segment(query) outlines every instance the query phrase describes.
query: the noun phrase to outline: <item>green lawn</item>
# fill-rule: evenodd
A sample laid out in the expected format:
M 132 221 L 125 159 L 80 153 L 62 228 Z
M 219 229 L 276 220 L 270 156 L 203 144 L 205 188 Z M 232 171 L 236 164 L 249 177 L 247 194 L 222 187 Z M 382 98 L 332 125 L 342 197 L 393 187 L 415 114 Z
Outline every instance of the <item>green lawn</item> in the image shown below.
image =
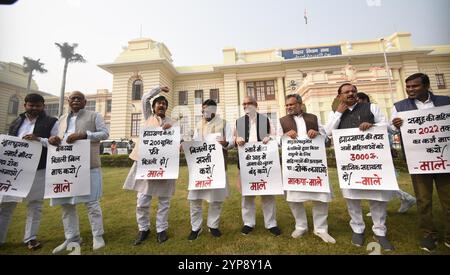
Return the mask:
M 287 255 L 310 254 L 368 254 L 365 248 L 357 248 L 350 244 L 351 233 L 346 205 L 341 195 L 337 180 L 336 169 L 330 169 L 330 177 L 333 185 L 335 198 L 329 208 L 329 232 L 336 240 L 337 244 L 326 244 L 312 234 L 312 220 L 310 204 L 307 204 L 308 221 L 310 225 L 310 232 L 301 239 L 292 239 L 290 235 L 294 228 L 294 220 L 287 204 L 282 196 L 277 197 L 277 222 L 283 233 L 278 237 L 274 237 L 265 229 L 259 199 L 257 199 L 257 224 L 255 230 L 247 236 L 241 235 L 242 222 L 240 209 L 241 197 L 234 185 L 237 171 L 234 165 L 230 165 L 228 173 L 231 189 L 230 197 L 224 202 L 220 226 L 223 236 L 219 238 L 212 237 L 206 230 L 206 211 L 204 211 L 204 231 L 196 241 L 190 242 L 186 239 L 190 231 L 189 204 L 187 198 L 187 167 L 181 167 L 176 193 L 171 202 L 169 221 L 169 240 L 161 245 L 156 242 L 155 218 L 156 201 L 152 202 L 151 223 L 151 237 L 139 247 L 131 246 L 138 231 L 135 216 L 136 192 L 122 190 L 122 184 L 130 168 L 103 168 L 104 183 L 104 193 L 101 202 L 104 218 L 106 248 L 92 252 L 92 238 L 86 211 L 84 205 L 78 206 L 80 219 L 81 234 L 84 240 L 81 249 L 81 254 L 224 254 L 238 255 L 259 254 Z M 43 245 L 42 249 L 30 253 L 22 243 L 25 219 L 25 205 L 21 204 L 17 207 L 10 227 L 6 245 L 0 249 L 0 254 L 51 254 L 52 249 L 61 243 L 64 238 L 60 207 L 50 207 L 47 200 L 44 207 L 39 237 Z M 429 254 L 418 249 L 417 212 L 415 206 L 405 214 L 397 214 L 400 203 L 399 199 L 394 199 L 388 206 L 388 236 L 397 250 L 385 254 Z M 443 230 L 442 213 L 436 195 L 435 197 L 434 212 L 441 239 Z M 402 172 L 399 178 L 401 188 L 412 194 L 412 189 L 409 174 Z M 365 217 L 366 225 L 366 244 L 372 241 L 371 222 L 370 217 Z M 436 254 L 450 254 L 450 250 L 440 242 Z M 369 209 L 366 201 L 363 205 L 366 214 Z

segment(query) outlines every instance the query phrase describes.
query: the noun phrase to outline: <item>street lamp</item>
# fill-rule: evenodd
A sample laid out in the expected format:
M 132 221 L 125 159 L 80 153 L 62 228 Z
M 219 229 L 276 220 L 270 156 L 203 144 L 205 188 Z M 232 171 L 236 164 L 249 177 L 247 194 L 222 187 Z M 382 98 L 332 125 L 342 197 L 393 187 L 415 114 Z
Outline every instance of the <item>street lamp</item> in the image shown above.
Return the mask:
M 385 39 L 381 37 L 380 41 L 382 45 L 383 52 L 385 64 L 385 67 L 388 79 L 389 86 L 392 103 L 394 103 L 394 98 L 392 86 L 391 77 L 391 72 L 389 67 L 387 58 L 386 49 L 384 43 Z M 392 43 L 388 41 L 387 43 L 387 47 L 388 49 L 392 47 Z

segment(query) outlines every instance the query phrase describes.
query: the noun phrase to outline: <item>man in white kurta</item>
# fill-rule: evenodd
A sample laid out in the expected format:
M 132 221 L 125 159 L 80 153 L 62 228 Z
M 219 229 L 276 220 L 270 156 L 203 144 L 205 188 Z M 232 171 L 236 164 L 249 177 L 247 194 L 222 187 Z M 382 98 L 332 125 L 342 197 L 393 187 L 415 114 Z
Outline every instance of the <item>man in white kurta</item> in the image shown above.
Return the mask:
M 133 245 L 138 245 L 148 238 L 150 231 L 150 211 L 151 201 L 153 197 L 158 197 L 158 208 L 156 218 L 156 227 L 157 243 L 164 243 L 168 238 L 167 234 L 168 224 L 168 218 L 171 198 L 174 194 L 175 190 L 175 179 L 160 180 L 136 180 L 137 162 L 139 158 L 138 154 L 139 150 L 139 142 L 137 142 L 135 147 L 129 157 L 135 161 L 122 188 L 137 191 L 136 216 L 139 232 Z M 150 100 L 162 91 L 167 93 L 170 90 L 166 87 L 161 87 L 157 86 L 151 90 L 142 97 L 142 110 L 145 121 L 145 126 L 152 126 L 161 127 L 167 129 L 175 125 L 175 122 L 165 115 L 168 107 L 168 102 L 162 95 L 153 100 L 152 106 L 150 109 Z
M 229 192 L 227 183 L 225 188 L 220 189 L 202 190 L 190 190 L 188 196 L 190 203 L 191 232 L 187 239 L 192 241 L 197 239 L 202 230 L 202 201 L 204 200 L 209 203 L 207 225 L 211 234 L 215 237 L 220 237 L 222 234 L 219 229 L 220 216 L 222 204 Z M 202 112 L 203 116 L 194 133 L 193 140 L 204 140 L 208 134 L 216 134 L 220 135 L 217 139 L 225 151 L 233 147 L 231 128 L 225 120 L 221 119 L 219 115 L 216 114 L 217 108 L 217 103 L 210 99 L 202 103 Z M 226 163 L 226 157 L 224 154 L 224 159 Z
M 81 243 L 82 239 L 80 235 L 79 223 L 79 219 L 77 214 L 76 205 L 82 203 L 86 206 L 93 237 L 93 249 L 96 250 L 106 246 L 103 237 L 104 232 L 103 223 L 103 216 L 99 201 L 102 195 L 102 179 L 101 166 L 99 154 L 100 141 L 109 138 L 109 131 L 102 116 L 97 112 L 85 110 L 86 100 L 84 94 L 78 91 L 74 91 L 69 96 L 68 100 L 70 111 L 68 114 L 62 115 L 59 122 L 58 135 L 50 137 L 48 142 L 56 147 L 63 139 L 68 143 L 72 143 L 78 140 L 89 139 L 91 144 L 90 153 L 90 195 L 61 198 L 51 198 L 50 206 L 61 205 L 63 214 L 62 217 L 64 227 L 65 241 L 53 250 L 54 254 L 59 253 L 65 250 L 70 242 Z
M 328 234 L 328 225 L 327 221 L 328 213 L 328 205 L 332 198 L 331 184 L 330 191 L 324 192 L 286 191 L 286 199 L 294 217 L 295 221 L 295 229 L 291 235 L 294 238 L 299 238 L 306 234 L 308 230 L 308 225 L 304 202 L 309 201 L 313 201 L 313 211 L 314 234 L 322 239 L 325 243 L 335 243 L 335 239 Z M 298 94 L 288 95 L 286 99 L 286 108 L 287 116 L 281 118 L 277 130 L 277 136 L 281 137 L 284 135 L 295 139 L 300 134 L 305 134 L 310 138 L 314 138 L 319 135 L 326 135 L 325 131 L 315 115 L 302 112 L 302 99 Z
M 28 249 L 33 250 L 40 248 L 41 244 L 37 239 L 37 235 L 40 225 L 45 185 L 46 150 L 48 137 L 57 134 L 58 126 L 58 122 L 56 118 L 47 116 L 44 110 L 45 106 L 43 97 L 38 94 L 28 94 L 25 98 L 25 102 L 24 107 L 26 112 L 21 114 L 18 118 L 11 123 L 8 135 L 16 136 L 28 140 L 32 140 L 39 141 L 44 148 L 41 157 L 36 174 L 29 193 L 25 199 L 27 203 L 27 216 L 23 241 L 27 245 Z M 13 212 L 16 207 L 18 202 L 22 202 L 22 198 L 11 196 L 0 196 L 0 247 L 5 242 L 8 228 L 12 218 Z
M 258 104 L 254 98 L 250 96 L 246 96 L 243 100 L 243 106 L 245 115 L 237 120 L 233 130 L 233 137 L 236 145 L 243 146 L 248 142 L 262 142 L 266 145 L 271 139 L 275 138 L 275 130 L 268 117 L 262 115 L 256 112 Z M 278 236 L 281 234 L 281 230 L 278 228 L 276 218 L 276 204 L 274 195 L 263 195 L 261 198 L 265 228 L 269 230 L 273 235 Z M 256 207 L 255 202 L 256 196 L 242 196 L 242 217 L 244 225 L 240 232 L 245 235 L 246 235 L 253 231 L 256 224 Z M 241 188 L 240 174 L 238 174 L 238 187 Z
M 387 204 L 392 198 L 394 192 L 387 190 L 367 190 L 341 189 L 343 196 L 347 201 L 348 212 L 351 218 L 350 223 L 353 232 L 352 239 L 352 243 L 356 246 L 363 246 L 365 225 L 362 212 L 361 204 L 361 200 L 368 200 L 373 223 L 372 231 L 374 232 L 374 237 L 385 250 L 393 250 L 394 248 L 387 239 L 386 235 L 387 229 L 385 224 L 387 215 Z M 357 103 L 357 99 L 356 95 L 357 91 L 356 87 L 348 83 L 344 83 L 338 90 L 338 94 L 340 102 L 335 112 L 330 115 L 328 122 L 325 128 L 328 136 L 332 136 L 332 129 L 358 128 L 364 132 L 373 126 L 387 126 L 388 124 L 384 116 L 378 106 L 368 103 Z
M 393 191 L 393 197 L 397 197 L 401 200 L 401 204 L 399 209 L 398 210 L 399 213 L 406 213 L 410 208 L 416 204 L 416 200 L 413 196 L 406 192 L 400 189 L 399 190 Z M 368 95 L 362 92 L 357 92 L 358 103 L 371 103 L 370 99 Z M 389 127 L 388 130 L 390 146 L 392 147 L 393 140 L 393 134 L 397 132 L 396 131 Z M 367 215 L 367 216 L 371 216 L 370 211 Z M 396 172 L 396 176 L 398 177 L 398 172 Z M 391 110 L 395 111 L 395 107 Z M 391 149 L 391 151 L 393 150 L 395 149 Z

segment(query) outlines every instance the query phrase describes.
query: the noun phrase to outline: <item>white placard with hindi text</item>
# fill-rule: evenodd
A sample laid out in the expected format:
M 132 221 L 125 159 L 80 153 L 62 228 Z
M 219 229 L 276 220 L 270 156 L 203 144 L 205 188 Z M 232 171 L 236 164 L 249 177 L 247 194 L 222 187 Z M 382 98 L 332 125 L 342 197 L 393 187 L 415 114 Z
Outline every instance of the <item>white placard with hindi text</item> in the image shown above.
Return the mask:
M 283 178 L 283 184 L 284 190 L 295 191 L 331 193 L 330 189 L 328 177 L 327 159 L 325 145 L 325 138 L 320 135 L 313 139 L 308 138 L 305 134 L 304 136 L 298 136 L 297 139 L 292 139 L 286 136 L 283 136 L 282 141 L 282 156 Z
M 151 127 L 151 126 L 141 130 L 139 149 L 139 157 L 136 175 L 136 179 L 177 179 L 179 174 L 180 136 L 180 129 L 178 126 L 174 126 L 168 129 L 164 130 L 160 127 Z
M 226 188 L 226 177 L 223 150 L 221 145 L 215 140 L 216 135 L 212 135 L 203 141 L 191 141 L 182 143 L 182 147 L 185 155 L 189 173 L 189 183 L 188 190 L 196 190 L 219 189 Z
M 244 145 L 238 147 L 240 170 L 242 196 L 266 195 L 280 195 L 284 194 L 282 182 L 281 169 L 279 156 L 278 145 L 276 141 L 272 140 L 265 144 L 261 142 L 249 142 Z
M 399 112 L 397 116 L 403 119 L 403 124 L 401 128 L 401 134 L 409 172 L 411 174 L 423 174 L 450 173 L 450 104 L 449 106 L 437 107 L 430 109 Z
M 42 150 L 42 146 L 40 142 L 34 141 L 28 141 L 14 136 L 4 135 L 0 135 L 0 195 L 6 195 L 25 198 L 30 191 L 34 180 L 37 168 L 39 163 Z
M 58 146 L 49 145 L 48 148 L 46 174 L 45 193 L 44 198 L 59 198 L 89 195 L 91 191 L 90 188 L 90 140 L 78 140 L 73 143 L 67 143 L 64 141 Z
M 341 129 L 333 130 L 333 138 L 339 182 L 341 188 L 346 189 L 376 190 L 398 190 L 398 186 L 389 143 L 387 127 L 373 127 L 368 130 L 363 132 L 359 128 Z

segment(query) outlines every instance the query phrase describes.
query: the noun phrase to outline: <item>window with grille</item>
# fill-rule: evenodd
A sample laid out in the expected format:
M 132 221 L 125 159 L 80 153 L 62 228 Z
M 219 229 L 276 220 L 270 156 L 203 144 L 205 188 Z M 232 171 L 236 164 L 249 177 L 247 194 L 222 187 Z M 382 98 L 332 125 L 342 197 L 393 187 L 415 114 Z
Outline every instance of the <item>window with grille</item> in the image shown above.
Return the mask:
M 57 117 L 58 115 L 59 104 L 46 104 L 45 106 L 45 110 L 48 116 Z
M 15 115 L 19 114 L 18 113 L 19 105 L 19 99 L 15 95 L 11 97 L 9 101 L 8 114 Z
M 143 87 L 143 83 L 142 80 L 138 79 L 134 81 L 132 85 L 132 100 L 141 100 Z
M 106 112 L 111 112 L 112 104 L 112 100 L 107 100 L 106 105 Z
M 134 113 L 133 115 L 132 113 L 131 128 L 131 136 L 135 137 L 139 136 L 140 132 L 140 125 L 141 117 L 141 113 Z
M 217 103 L 219 103 L 219 89 L 210 89 L 210 99 L 214 100 Z
M 186 91 L 179 91 L 179 105 L 188 105 L 188 92 Z
M 91 101 L 87 101 L 85 108 L 85 110 L 94 111 L 96 111 L 96 101 L 94 100 L 89 100 Z
M 195 93 L 195 104 L 202 104 L 203 102 L 203 90 L 196 90 Z
M 247 95 L 252 96 L 258 101 L 262 101 L 275 100 L 275 81 L 271 80 L 267 80 L 269 81 L 263 81 L 247 82 L 246 85 L 247 91 Z

